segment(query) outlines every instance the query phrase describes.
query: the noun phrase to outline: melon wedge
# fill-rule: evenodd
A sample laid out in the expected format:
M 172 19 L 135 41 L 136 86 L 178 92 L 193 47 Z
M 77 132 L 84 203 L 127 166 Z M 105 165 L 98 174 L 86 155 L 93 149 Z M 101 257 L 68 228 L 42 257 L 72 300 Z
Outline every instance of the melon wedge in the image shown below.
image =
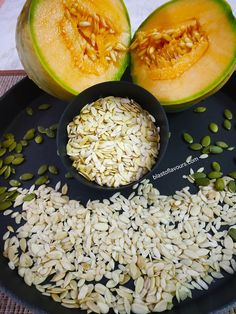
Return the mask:
M 232 13 L 230 6 L 223 0 L 173 0 L 160 7 L 149 16 L 138 29 L 133 39 L 131 46 L 131 74 L 134 82 L 142 86 L 155 95 L 167 111 L 171 111 L 182 110 L 210 95 L 215 92 L 225 84 L 232 74 L 236 65 L 236 21 Z
M 122 0 L 105 0 L 101 1 L 89 0 L 27 0 L 18 20 L 16 32 L 16 45 L 20 59 L 28 76 L 42 89 L 50 94 L 62 99 L 69 100 L 86 88 L 100 82 L 112 80 L 119 80 L 123 74 L 129 62 L 129 57 L 128 50 L 130 42 L 130 24 L 128 14 L 125 6 Z

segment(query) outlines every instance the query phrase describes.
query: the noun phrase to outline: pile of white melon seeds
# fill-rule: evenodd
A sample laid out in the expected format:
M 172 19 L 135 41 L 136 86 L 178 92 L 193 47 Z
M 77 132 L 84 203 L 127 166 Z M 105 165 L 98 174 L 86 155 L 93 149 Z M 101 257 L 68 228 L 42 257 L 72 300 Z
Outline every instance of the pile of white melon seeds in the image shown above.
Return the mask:
M 236 195 L 226 190 L 221 192 L 215 191 L 212 186 L 202 187 L 197 194 L 191 194 L 188 186 L 170 196 L 161 195 L 148 181 L 145 181 L 127 198 L 117 193 L 109 199 L 90 201 L 84 207 L 79 201 L 68 199 L 66 185 L 61 188 L 60 183 L 56 185 L 55 189 L 44 185 L 35 190 L 33 185 L 30 190 L 18 188 L 20 194 L 15 201 L 15 207 L 20 205 L 21 211 L 6 210 L 4 214 L 16 219 L 18 224 L 23 223 L 16 231 L 10 225 L 4 236 L 4 256 L 9 259 L 8 265 L 12 270 L 16 269 L 27 285 L 34 285 L 43 295 L 51 296 L 53 300 L 68 308 L 78 308 L 97 313 L 108 313 L 109 309 L 122 314 L 133 312 L 141 314 L 152 312 L 161 312 L 172 307 L 175 296 L 179 302 L 192 296 L 192 289 L 206 289 L 215 280 L 223 277 L 222 270 L 232 274 L 236 269 L 236 264 L 232 256 L 236 253 L 236 245 L 228 234 L 228 230 L 236 225 Z M 22 201 L 25 195 L 35 193 L 35 199 L 27 202 Z M 226 177 L 225 182 L 231 179 Z

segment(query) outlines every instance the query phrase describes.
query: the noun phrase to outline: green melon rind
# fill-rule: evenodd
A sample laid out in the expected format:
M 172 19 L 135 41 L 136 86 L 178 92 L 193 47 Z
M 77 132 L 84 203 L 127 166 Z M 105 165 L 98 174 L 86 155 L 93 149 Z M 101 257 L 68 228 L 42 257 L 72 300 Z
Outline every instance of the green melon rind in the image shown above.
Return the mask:
M 37 6 L 40 2 L 40 0 L 27 0 L 18 19 L 16 35 L 17 49 L 22 63 L 27 72 L 32 80 L 41 88 L 51 94 L 57 97 L 62 99 L 69 100 L 79 93 L 79 92 L 71 88 L 63 82 L 63 81 L 50 67 L 43 56 L 37 43 L 36 35 L 33 27 L 34 17 L 34 13 Z M 114 76 L 111 80 L 120 80 L 130 61 L 130 57 L 128 53 L 123 57 L 123 61 L 117 70 Z M 120 0 L 124 9 L 124 13 L 126 16 L 128 22 L 129 28 L 127 31 L 129 32 L 129 44 L 131 40 L 131 31 L 130 20 L 127 9 L 123 1 L 124 0 Z M 27 58 L 25 58 L 24 54 L 27 54 Z M 33 69 L 31 64 L 34 64 Z M 21 47 L 24 46 L 24 49 Z M 21 33 L 21 39 L 20 36 Z
M 231 62 L 221 76 L 213 81 L 207 88 L 189 97 L 181 99 L 175 102 L 170 102 L 166 100 L 161 100 L 161 104 L 164 106 L 167 111 L 176 111 L 176 110 L 180 111 L 185 109 L 191 106 L 216 92 L 218 90 L 226 83 L 233 73 L 236 67 L 236 47 Z M 228 19 L 229 23 L 232 27 L 232 31 L 236 33 L 236 20 L 234 16 L 231 8 L 229 4 L 224 0 L 211 0 L 218 4 L 224 12 Z M 133 37 L 132 42 L 135 40 L 137 34 L 148 21 L 150 17 L 151 17 L 158 13 L 167 6 L 171 5 L 174 2 L 178 2 L 178 0 L 173 0 L 166 3 L 158 8 L 147 17 L 138 28 Z M 132 61 L 132 52 L 131 54 L 131 62 L 130 60 L 131 68 L 131 74 L 133 81 L 139 85 L 138 78 L 132 75 L 132 69 L 134 65 Z

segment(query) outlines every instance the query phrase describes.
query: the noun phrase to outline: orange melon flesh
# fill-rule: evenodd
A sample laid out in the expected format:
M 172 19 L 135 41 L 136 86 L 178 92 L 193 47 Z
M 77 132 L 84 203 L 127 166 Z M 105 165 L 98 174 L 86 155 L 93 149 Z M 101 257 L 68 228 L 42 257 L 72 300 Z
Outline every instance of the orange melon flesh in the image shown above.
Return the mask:
M 23 12 L 19 18 L 16 35 L 18 52 L 22 62 L 28 74 L 41 88 L 54 95 L 60 98 L 69 99 L 88 87 L 104 81 L 120 79 L 128 63 L 128 49 L 130 41 L 130 28 L 129 19 L 126 10 L 122 1 L 118 0 L 107 0 L 99 1 L 91 0 L 87 1 L 77 0 L 33 0 L 24 7 Z
M 163 105 L 168 105 L 190 103 L 207 95 L 223 82 L 233 72 L 236 62 L 236 27 L 235 20 L 229 7 L 224 1 L 218 0 L 176 0 L 168 3 L 158 9 L 141 25 L 136 34 L 131 48 L 132 76 L 134 81 L 154 94 Z M 196 43 L 195 47 L 187 48 L 186 53 L 180 56 L 174 49 L 175 45 L 179 47 L 180 41 L 184 39 L 184 35 L 168 42 L 161 43 L 163 47 L 159 46 L 159 54 L 163 55 L 163 49 L 167 50 L 167 56 L 171 55 L 168 63 L 164 59 L 162 64 L 158 59 L 159 57 L 148 65 L 148 60 L 140 58 L 140 41 L 138 47 L 134 46 L 140 36 L 144 38 L 154 31 L 161 33 L 176 31 L 187 24 L 195 23 L 196 20 L 198 31 L 202 39 Z M 147 55 L 150 59 L 150 51 L 147 50 Z M 151 49 L 149 45 L 147 49 Z

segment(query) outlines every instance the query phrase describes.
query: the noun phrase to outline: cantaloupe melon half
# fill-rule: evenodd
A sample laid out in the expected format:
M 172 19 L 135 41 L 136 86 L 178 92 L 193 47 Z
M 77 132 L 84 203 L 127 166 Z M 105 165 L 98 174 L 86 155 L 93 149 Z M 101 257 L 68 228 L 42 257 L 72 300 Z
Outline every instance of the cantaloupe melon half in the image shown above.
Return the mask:
M 236 22 L 229 5 L 223 0 L 173 0 L 160 7 L 149 16 L 143 23 L 137 31 L 132 42 L 131 49 L 131 71 L 134 82 L 144 87 L 154 94 L 167 110 L 174 110 L 183 109 L 216 91 L 227 81 L 235 69 L 236 63 Z
M 16 41 L 18 53 L 25 70 L 29 76 L 39 87 L 58 98 L 69 99 L 88 87 L 97 83 L 110 80 L 119 80 L 126 68 L 129 60 L 128 51 L 130 40 L 130 27 L 129 18 L 124 3 L 120 0 L 104 0 L 100 1 L 92 0 L 27 0 L 18 20 L 16 34 Z

